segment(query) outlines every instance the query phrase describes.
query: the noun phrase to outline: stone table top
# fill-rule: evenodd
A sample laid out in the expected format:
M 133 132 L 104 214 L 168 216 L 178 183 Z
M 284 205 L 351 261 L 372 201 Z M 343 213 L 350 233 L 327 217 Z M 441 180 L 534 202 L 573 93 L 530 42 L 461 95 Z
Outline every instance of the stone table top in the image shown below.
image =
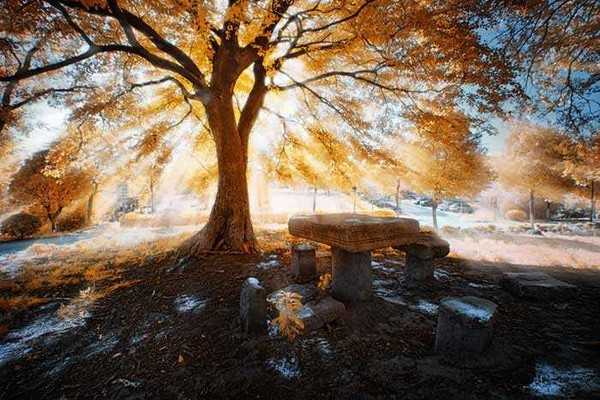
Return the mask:
M 300 215 L 291 217 L 288 224 L 290 234 L 351 252 L 360 252 L 393 246 L 403 245 L 414 242 L 419 234 L 419 222 L 409 218 L 383 217 L 349 213 L 340 213 L 338 214 L 322 214 Z

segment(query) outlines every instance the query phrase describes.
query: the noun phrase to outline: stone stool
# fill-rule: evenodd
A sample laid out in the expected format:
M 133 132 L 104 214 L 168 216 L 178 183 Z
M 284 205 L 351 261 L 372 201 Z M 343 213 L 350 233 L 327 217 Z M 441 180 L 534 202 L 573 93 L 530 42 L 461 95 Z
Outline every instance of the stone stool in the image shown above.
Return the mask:
M 423 281 L 430 280 L 433 278 L 433 260 L 437 258 L 442 258 L 449 254 L 449 243 L 432 233 L 422 232 L 414 243 L 398 246 L 394 246 L 395 250 L 405 252 L 406 256 L 406 281 L 409 286 L 414 286 Z
M 258 334 L 266 330 L 267 311 L 266 302 L 266 292 L 259 280 L 253 277 L 248 277 L 242 285 L 240 297 L 240 315 L 243 333 Z
M 458 356 L 480 354 L 486 350 L 490 343 L 493 335 L 493 322 L 497 305 L 490 301 L 476 297 L 469 296 L 465 297 L 450 297 L 443 299 L 440 303 L 436 335 L 435 350 L 440 353 Z
M 302 243 L 304 244 L 299 244 L 292 247 L 292 259 L 291 264 L 292 274 L 295 281 L 301 283 L 309 282 L 315 278 L 317 274 L 316 267 L 316 252 L 314 246 Z

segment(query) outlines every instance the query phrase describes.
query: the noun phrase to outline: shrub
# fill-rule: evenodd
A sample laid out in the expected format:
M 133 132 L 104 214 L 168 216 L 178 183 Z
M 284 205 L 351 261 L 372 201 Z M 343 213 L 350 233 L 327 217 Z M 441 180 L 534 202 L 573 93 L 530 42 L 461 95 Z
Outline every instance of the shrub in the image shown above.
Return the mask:
M 520 209 L 511 209 L 506 212 L 505 217 L 510 220 L 513 221 L 518 221 L 520 222 L 527 221 L 527 213 Z
M 0 227 L 0 232 L 7 237 L 14 239 L 23 239 L 31 236 L 38 231 L 42 224 L 39 218 L 30 214 L 24 213 L 19 213 L 9 217 L 3 221 Z

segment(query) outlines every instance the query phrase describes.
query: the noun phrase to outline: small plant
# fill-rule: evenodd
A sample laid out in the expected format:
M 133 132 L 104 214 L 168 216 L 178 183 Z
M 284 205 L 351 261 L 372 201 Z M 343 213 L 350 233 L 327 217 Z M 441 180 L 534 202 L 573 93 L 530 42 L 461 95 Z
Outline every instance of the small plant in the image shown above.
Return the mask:
M 278 317 L 277 317 L 270 322 L 275 326 L 277 326 L 279 331 L 282 336 L 286 336 L 291 343 L 301 332 L 304 328 L 304 324 L 299 315 L 299 313 L 303 306 L 301 301 L 302 297 L 300 294 L 291 292 L 280 292 L 273 302 L 279 313 Z

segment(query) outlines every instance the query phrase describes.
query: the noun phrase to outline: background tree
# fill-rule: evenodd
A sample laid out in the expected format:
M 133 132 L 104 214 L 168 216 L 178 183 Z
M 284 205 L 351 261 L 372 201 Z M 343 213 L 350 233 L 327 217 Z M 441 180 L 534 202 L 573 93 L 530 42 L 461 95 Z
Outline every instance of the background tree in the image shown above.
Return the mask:
M 438 230 L 437 215 L 437 208 L 440 201 L 451 198 L 460 197 L 473 197 L 483 190 L 489 183 L 492 177 L 492 172 L 486 161 L 479 143 L 479 136 L 471 131 L 472 121 L 464 114 L 453 109 L 446 109 L 419 112 L 413 115 L 415 138 L 404 149 L 403 158 L 409 170 L 408 179 L 415 189 L 420 192 L 429 194 L 432 199 L 432 213 L 434 229 Z
M 14 176 L 10 184 L 9 191 L 12 197 L 19 202 L 41 206 L 50 222 L 52 231 L 56 232 L 56 221 L 62 210 L 72 202 L 80 198 L 87 193 L 90 187 L 90 176 L 83 171 L 73 168 L 62 171 L 55 170 L 47 161 L 48 151 L 40 151 L 27 160 Z
M 9 86 L 18 81 L 21 98 L 63 82 L 69 87 L 88 86 L 101 74 L 103 87 L 70 96 L 74 107 L 93 113 L 101 112 L 109 117 L 99 122 L 121 130 L 129 123 L 155 124 L 161 131 L 160 140 L 179 127 L 194 135 L 193 124 L 207 125 L 214 140 L 218 163 L 218 190 L 209 221 L 203 230 L 189 241 L 187 250 L 194 254 L 210 249 L 254 252 L 256 245 L 250 217 L 246 176 L 250 135 L 270 92 L 270 101 L 283 108 L 277 97 L 294 90 L 306 102 L 312 119 L 326 121 L 330 129 L 337 127 L 366 148 L 378 141 L 370 126 L 374 113 L 361 105 L 368 98 L 373 104 L 393 102 L 399 107 L 416 108 L 421 100 L 445 102 L 457 98 L 476 112 L 501 112 L 501 102 L 518 93 L 513 84 L 513 73 L 500 52 L 485 44 L 478 30 L 488 11 L 476 1 L 424 2 L 403 3 L 389 0 L 337 0 L 324 3 L 317 0 L 208 1 L 74 0 L 5 0 L 0 3 L 4 11 L 0 26 L 13 43 L 2 54 L 0 80 Z M 148 111 L 167 98 L 180 113 Z M 30 43 L 43 44 L 35 53 L 31 66 L 23 68 L 22 60 L 32 47 Z M 133 100 L 151 86 L 156 88 L 151 102 Z M 188 118 L 195 120 L 189 126 L 180 122 Z M 233 101 L 239 98 L 239 111 Z
M 565 145 L 569 143 L 568 138 L 552 129 L 524 123 L 520 123 L 513 126 L 507 141 L 503 156 L 499 158 L 496 167 L 501 184 L 508 188 L 527 193 L 529 197 L 529 213 L 531 228 L 535 228 L 534 222 L 535 216 L 534 210 L 535 195 L 547 199 L 560 199 L 573 188 L 573 181 L 563 174 L 564 150 Z
M 491 30 L 491 34 L 504 51 L 518 66 L 521 77 L 522 86 L 530 98 L 532 107 L 522 108 L 528 112 L 535 111 L 538 115 L 561 125 L 567 132 L 587 134 L 596 132 L 600 126 L 600 101 L 597 94 L 600 87 L 598 76 L 598 66 L 600 62 L 600 52 L 598 42 L 598 15 L 600 15 L 600 1 L 567 0 L 503 1 L 486 2 L 498 23 Z
M 590 200 L 590 221 L 593 221 L 595 214 L 595 205 L 598 182 L 600 182 L 600 136 L 596 135 L 588 139 L 581 139 L 577 141 L 566 142 L 563 147 L 564 157 L 564 174 L 569 177 L 580 187 L 587 188 Z

